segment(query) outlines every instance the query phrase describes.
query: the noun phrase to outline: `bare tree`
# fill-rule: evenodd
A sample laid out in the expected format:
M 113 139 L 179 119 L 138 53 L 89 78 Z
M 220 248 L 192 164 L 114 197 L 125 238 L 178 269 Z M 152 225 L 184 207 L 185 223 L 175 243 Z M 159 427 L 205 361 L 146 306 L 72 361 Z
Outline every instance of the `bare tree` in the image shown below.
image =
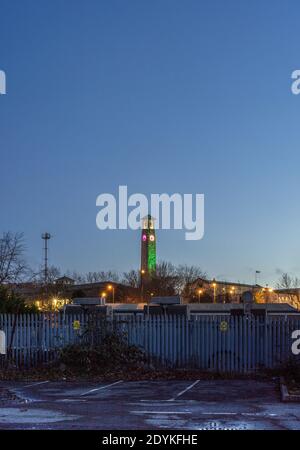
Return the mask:
M 277 284 L 277 288 L 280 289 L 291 289 L 295 288 L 300 287 L 300 282 L 299 278 L 295 277 L 294 278 L 292 277 L 287 273 L 282 273 L 281 277 L 278 282 Z
M 47 279 L 48 283 L 54 283 L 57 279 L 61 277 L 61 272 L 59 268 L 53 265 L 52 265 L 48 267 L 47 274 Z
M 131 270 L 128 272 L 124 272 L 123 274 L 123 278 L 122 283 L 129 286 L 136 288 L 140 287 L 139 286 L 139 272 L 136 270 Z
M 61 272 L 59 268 L 53 265 L 49 266 L 48 265 L 47 276 L 47 282 L 50 284 L 54 283 L 58 277 L 59 278 L 61 276 Z M 44 283 L 45 279 L 44 271 L 44 267 L 42 266 L 41 265 L 37 272 L 32 272 L 30 280 L 37 283 Z
M 147 288 L 148 294 L 152 294 L 156 296 L 168 296 L 176 294 L 176 288 L 178 280 L 177 279 L 176 268 L 171 262 L 162 261 L 157 264 L 156 273 L 152 276 L 148 284 L 147 283 Z
M 24 236 L 22 233 L 18 233 L 4 232 L 0 238 L 0 284 L 9 283 L 13 283 L 21 281 L 28 272 L 28 267 L 25 261 L 24 256 L 25 247 L 24 244 Z
M 188 296 L 191 294 L 190 289 L 191 284 L 195 282 L 198 278 L 207 279 L 207 273 L 203 272 L 201 268 L 197 266 L 180 265 L 176 268 L 177 282 L 177 292 Z
M 280 289 L 286 289 L 287 291 L 285 297 L 288 301 L 288 303 L 295 307 L 299 309 L 300 305 L 300 303 L 299 294 L 292 291 L 294 289 L 299 288 L 300 284 L 300 282 L 299 278 L 295 277 L 291 277 L 288 273 L 282 273 L 281 277 L 278 282 L 277 284 L 277 288 Z M 289 290 L 291 291 L 289 293 L 288 290 Z
M 173 279 L 177 276 L 176 273 L 176 268 L 172 263 L 165 261 L 161 261 L 157 264 L 156 271 L 156 276 L 159 278 L 164 279 L 168 279 L 172 278 Z
M 89 283 L 104 282 L 106 281 L 119 282 L 119 274 L 113 271 L 101 271 L 99 272 L 88 272 L 86 275 L 86 282 Z
M 157 265 L 155 274 L 152 275 L 150 279 L 148 279 L 144 286 L 146 295 L 165 296 L 177 294 L 185 295 L 189 296 L 189 285 L 199 278 L 206 278 L 206 274 L 197 266 L 180 265 L 176 267 L 172 263 L 165 261 L 160 261 Z M 139 287 L 140 277 L 139 271 L 132 270 L 123 274 L 123 283 L 133 287 Z
M 82 274 L 74 270 L 72 271 L 67 271 L 66 274 L 67 276 L 75 281 L 75 284 L 82 284 L 86 283 L 86 279 L 85 275 Z
M 66 275 L 74 280 L 76 284 L 96 283 L 109 281 L 117 283 L 119 282 L 119 275 L 117 272 L 113 271 L 101 271 L 97 272 L 95 271 L 91 271 L 85 274 L 75 271 L 68 271 L 67 270 Z

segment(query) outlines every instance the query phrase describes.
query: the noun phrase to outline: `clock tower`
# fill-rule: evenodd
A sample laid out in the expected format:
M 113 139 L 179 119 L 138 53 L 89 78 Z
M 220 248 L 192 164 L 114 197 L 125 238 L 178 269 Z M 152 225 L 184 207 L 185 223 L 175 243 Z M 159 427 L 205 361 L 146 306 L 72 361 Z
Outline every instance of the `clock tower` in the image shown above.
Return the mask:
M 149 215 L 148 215 L 142 219 L 141 247 L 141 277 L 145 280 L 155 274 L 156 270 L 156 236 L 155 232 L 154 219 Z

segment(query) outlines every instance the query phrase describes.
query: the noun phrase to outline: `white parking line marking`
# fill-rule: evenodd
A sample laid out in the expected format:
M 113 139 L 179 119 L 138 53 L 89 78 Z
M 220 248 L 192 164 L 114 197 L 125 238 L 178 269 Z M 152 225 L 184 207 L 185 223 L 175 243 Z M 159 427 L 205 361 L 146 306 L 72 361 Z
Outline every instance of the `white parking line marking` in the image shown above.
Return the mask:
M 220 416 L 227 415 L 232 415 L 230 416 L 234 415 L 234 416 L 243 414 L 243 413 L 227 412 L 201 412 L 197 414 L 202 415 L 214 415 L 212 416 L 218 415 L 222 415 Z
M 39 382 L 33 383 L 29 385 L 24 386 L 22 389 L 23 389 L 39 385 L 49 383 L 49 381 L 41 381 L 43 382 Z
M 191 412 L 181 412 L 175 411 L 177 412 L 171 411 L 130 411 L 130 413 L 135 414 L 155 414 L 162 415 L 160 414 L 173 415 L 177 415 L 182 414 L 180 415 L 187 414 L 191 414 Z
M 189 386 L 174 397 L 166 401 L 168 401 L 169 402 L 174 401 L 182 395 L 191 389 L 197 384 L 201 381 L 199 380 L 197 380 Z
M 277 416 L 276 414 L 268 413 L 258 413 L 236 412 L 217 412 L 211 411 L 213 412 L 197 412 L 197 416 L 234 416 L 263 417 L 272 417 Z M 150 411 L 146 410 L 142 411 L 137 411 L 133 410 L 135 411 L 130 411 L 130 413 L 137 414 L 171 414 L 169 415 L 177 414 L 192 414 L 192 411 L 176 411 L 178 412 L 170 411 Z
M 201 412 L 196 414 L 199 416 L 204 416 L 202 415 L 209 416 L 238 416 L 257 417 L 277 417 L 277 414 L 269 413 L 265 413 L 237 412 L 215 412 L 211 411 L 213 412 Z
M 92 389 L 82 394 L 80 394 L 80 396 L 84 396 L 97 391 L 102 390 L 115 385 L 123 382 L 123 380 L 121 380 L 116 382 L 115 382 L 108 385 L 107 385 L 97 388 Z

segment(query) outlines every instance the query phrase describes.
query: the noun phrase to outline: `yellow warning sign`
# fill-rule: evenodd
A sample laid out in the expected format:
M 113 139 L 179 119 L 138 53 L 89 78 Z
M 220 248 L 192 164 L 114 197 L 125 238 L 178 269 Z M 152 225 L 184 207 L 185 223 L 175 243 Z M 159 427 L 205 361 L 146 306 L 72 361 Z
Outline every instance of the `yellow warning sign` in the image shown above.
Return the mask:
M 227 321 L 222 321 L 220 324 L 220 331 L 223 332 L 224 332 L 228 331 L 229 326 Z
M 79 320 L 75 320 L 73 323 L 73 329 L 75 330 L 79 330 L 80 328 L 80 322 Z

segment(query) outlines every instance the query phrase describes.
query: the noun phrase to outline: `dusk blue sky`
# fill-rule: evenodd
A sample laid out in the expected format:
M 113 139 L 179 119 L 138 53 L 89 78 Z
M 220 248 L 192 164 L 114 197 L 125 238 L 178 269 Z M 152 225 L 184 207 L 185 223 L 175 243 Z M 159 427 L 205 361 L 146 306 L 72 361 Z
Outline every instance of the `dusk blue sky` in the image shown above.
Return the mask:
M 300 277 L 300 211 L 299 192 L 300 170 L 300 97 L 291 94 L 291 72 L 300 68 L 299 1 L 254 1 L 228 0 L 151 1 L 0 0 L 0 67 L 7 75 L 7 95 L 0 96 L 0 145 L 1 159 L 0 202 L 1 208 L 0 231 L 21 231 L 25 233 L 28 259 L 33 268 L 42 262 L 41 232 L 48 231 L 52 234 L 50 262 L 65 271 L 127 270 L 139 267 L 139 231 L 99 231 L 96 227 L 96 197 L 101 193 L 117 193 L 118 185 L 127 185 L 130 193 L 205 193 L 205 237 L 199 241 L 185 241 L 183 231 L 158 231 L 158 258 L 174 262 L 200 265 L 210 276 L 229 280 L 253 282 L 255 269 L 261 270 L 259 282 L 275 284 L 282 270 Z

